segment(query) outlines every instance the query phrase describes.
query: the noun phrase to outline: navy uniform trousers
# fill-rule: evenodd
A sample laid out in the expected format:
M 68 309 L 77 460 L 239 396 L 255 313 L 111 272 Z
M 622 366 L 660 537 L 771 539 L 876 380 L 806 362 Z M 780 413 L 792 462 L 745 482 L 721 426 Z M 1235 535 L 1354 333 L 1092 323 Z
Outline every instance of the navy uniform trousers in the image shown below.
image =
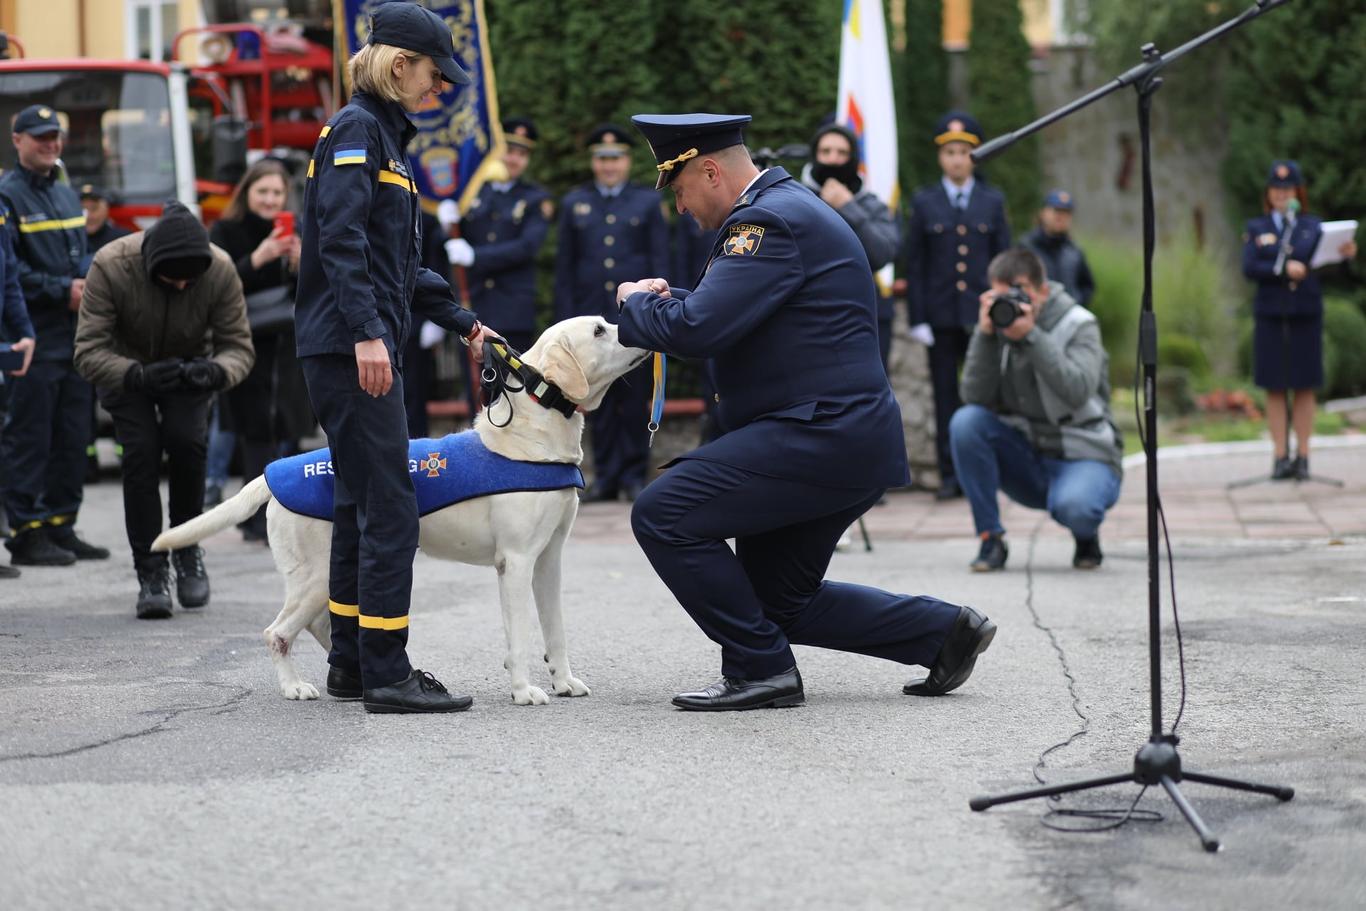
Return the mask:
M 959 614 L 959 607 L 930 597 L 894 594 L 866 586 L 823 580 L 839 536 L 882 495 L 882 489 L 841 489 L 761 476 L 737 467 L 700 459 L 683 459 L 646 487 L 632 510 L 633 532 L 656 572 L 706 635 L 722 647 L 722 675 L 753 680 L 778 674 L 796 665 L 791 644 L 817 646 L 929 667 L 933 663 Z M 734 553 L 725 541 L 736 538 Z
M 4 487 L 9 523 L 16 533 L 41 526 L 74 522 L 83 500 L 83 487 L 86 470 L 86 448 L 92 434 L 90 416 L 94 401 L 93 387 L 76 372 L 70 360 L 35 360 L 24 378 L 9 378 L 9 412 L 0 443 L 0 464 L 5 467 Z
M 329 443 L 334 475 L 334 505 L 329 593 L 332 645 L 328 663 L 361 677 L 365 690 L 386 686 L 407 678 L 412 671 L 406 652 L 413 561 L 418 542 L 419 520 L 414 489 L 408 467 L 409 458 L 402 376 L 397 369 L 389 393 L 374 398 L 359 387 L 355 357 L 327 354 L 300 358 L 313 406 Z

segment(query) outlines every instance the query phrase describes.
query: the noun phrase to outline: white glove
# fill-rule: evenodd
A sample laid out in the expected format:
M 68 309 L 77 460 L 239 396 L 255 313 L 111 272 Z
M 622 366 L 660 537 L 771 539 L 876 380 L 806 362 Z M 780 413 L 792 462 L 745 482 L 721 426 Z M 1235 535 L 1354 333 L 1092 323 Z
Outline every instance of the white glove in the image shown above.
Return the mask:
M 419 336 L 419 341 L 421 349 L 430 349 L 441 343 L 447 334 L 445 329 L 430 321 L 424 321 L 420 327 Z
M 439 203 L 436 210 L 436 216 L 443 229 L 448 232 L 453 226 L 458 225 L 461 219 L 459 207 L 456 201 L 452 199 L 446 199 Z
M 909 331 L 910 337 L 928 347 L 934 346 L 934 336 L 931 328 L 929 324 L 921 323 L 911 327 Z
M 455 238 L 445 241 L 445 251 L 450 262 L 454 266 L 469 267 L 475 262 L 475 252 L 469 243 L 464 238 Z

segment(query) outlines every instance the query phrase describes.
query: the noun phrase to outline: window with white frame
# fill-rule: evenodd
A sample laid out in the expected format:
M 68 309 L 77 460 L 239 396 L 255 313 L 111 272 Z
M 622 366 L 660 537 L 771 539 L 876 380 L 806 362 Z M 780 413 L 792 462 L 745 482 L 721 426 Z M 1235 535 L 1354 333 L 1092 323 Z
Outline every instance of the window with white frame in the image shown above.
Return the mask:
M 160 61 L 170 58 L 170 43 L 180 28 L 178 0 L 127 0 L 126 13 L 127 54 L 134 59 Z

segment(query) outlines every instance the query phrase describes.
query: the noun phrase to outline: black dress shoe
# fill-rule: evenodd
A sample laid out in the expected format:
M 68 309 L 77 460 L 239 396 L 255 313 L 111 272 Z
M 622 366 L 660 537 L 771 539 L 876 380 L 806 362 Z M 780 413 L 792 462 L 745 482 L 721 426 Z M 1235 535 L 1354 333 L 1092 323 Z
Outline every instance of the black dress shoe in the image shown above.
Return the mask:
M 1296 456 L 1291 465 L 1291 476 L 1298 481 L 1308 480 L 1310 477 L 1308 458 L 1303 456 Z
M 200 547 L 192 546 L 174 552 L 172 556 L 176 578 L 176 597 L 182 608 L 199 608 L 206 605 L 210 598 L 210 586 Z
M 948 476 L 943 478 L 939 487 L 935 493 L 935 500 L 944 501 L 962 497 L 963 493 L 959 484 L 954 476 Z
M 1294 462 L 1287 456 L 1285 457 L 1278 457 L 1273 460 L 1273 467 L 1271 475 L 1271 480 L 1275 481 L 1284 480 L 1290 480 L 1295 478 Z
M 326 690 L 329 695 L 339 700 L 360 700 L 363 696 L 362 680 L 358 674 L 353 674 L 335 666 L 329 666 L 329 670 L 326 683 Z
M 406 679 L 390 685 L 362 691 L 365 711 L 372 713 L 443 713 L 463 711 L 469 708 L 473 701 L 472 697 L 451 695 L 446 688 L 430 673 L 414 669 Z
M 804 691 L 799 670 L 795 666 L 780 674 L 766 678 L 751 680 L 729 677 L 724 677 L 701 691 L 681 693 L 674 697 L 672 704 L 682 709 L 693 711 L 727 711 L 798 706 L 804 704 Z
M 585 492 L 581 498 L 581 502 L 589 503 L 602 502 L 612 502 L 617 500 L 619 491 L 615 488 L 610 488 L 594 482 Z
M 78 558 L 74 553 L 58 546 L 51 541 L 45 528 L 38 527 L 18 532 L 13 539 L 5 542 L 5 547 L 11 551 L 11 563 L 16 566 L 64 566 L 74 564 Z
M 903 688 L 904 695 L 941 696 L 961 686 L 971 674 L 978 656 L 988 648 L 996 632 L 996 625 L 983 615 L 969 607 L 963 606 L 931 669 L 928 678 L 908 682 Z
M 48 529 L 48 537 L 56 546 L 73 553 L 78 560 L 99 560 L 108 559 L 111 554 L 109 549 L 89 544 L 77 536 L 73 528 L 69 524 Z

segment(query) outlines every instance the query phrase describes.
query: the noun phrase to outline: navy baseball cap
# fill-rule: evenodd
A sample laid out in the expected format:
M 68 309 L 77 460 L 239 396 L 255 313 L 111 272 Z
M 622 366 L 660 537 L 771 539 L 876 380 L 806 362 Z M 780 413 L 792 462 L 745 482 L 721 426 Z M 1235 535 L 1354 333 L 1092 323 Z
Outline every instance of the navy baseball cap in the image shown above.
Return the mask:
M 752 120 L 750 115 L 694 113 L 690 114 L 644 114 L 632 116 L 632 122 L 644 136 L 656 158 L 659 175 L 655 189 L 661 189 L 670 183 L 679 169 L 694 157 L 744 143 L 742 128 Z
M 32 105 L 25 108 L 18 113 L 13 124 L 13 133 L 25 133 L 36 136 L 48 135 L 63 130 L 56 112 L 52 108 L 42 105 Z
M 1273 162 L 1268 175 L 1267 182 L 1267 187 L 1288 188 L 1301 186 L 1304 182 L 1301 170 L 1297 162 L 1290 160 L 1281 160 Z
M 467 85 L 472 81 L 455 60 L 451 31 L 443 19 L 431 10 L 407 0 L 390 0 L 375 7 L 371 15 L 368 43 L 398 47 L 431 57 L 447 82 L 456 85 Z
M 79 186 L 79 195 L 81 199 L 90 198 L 100 199 L 112 205 L 117 204 L 118 198 L 116 194 L 111 190 L 104 186 L 91 183 L 87 183 Z
M 969 114 L 959 111 L 950 111 L 941 118 L 937 125 L 934 138 L 936 145 L 941 146 L 951 142 L 964 142 L 974 147 L 981 144 L 981 130 L 976 120 Z
M 1063 211 L 1072 211 L 1074 207 L 1074 199 L 1072 195 L 1066 191 L 1061 189 L 1055 189 L 1048 193 L 1044 201 L 1044 206 Z

